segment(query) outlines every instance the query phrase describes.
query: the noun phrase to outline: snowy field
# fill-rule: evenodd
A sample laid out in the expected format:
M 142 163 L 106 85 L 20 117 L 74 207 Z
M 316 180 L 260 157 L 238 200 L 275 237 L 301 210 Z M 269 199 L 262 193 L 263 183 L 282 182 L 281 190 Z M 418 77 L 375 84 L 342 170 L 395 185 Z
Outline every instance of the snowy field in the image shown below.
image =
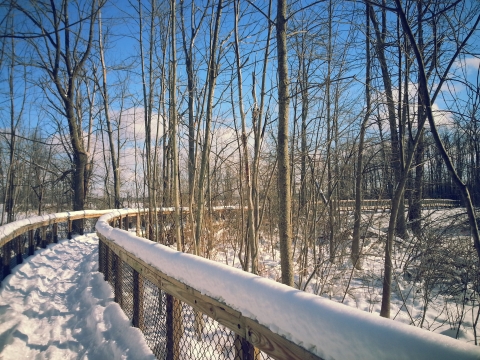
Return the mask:
M 155 359 L 145 342 L 143 336 L 139 330 L 130 326 L 130 323 L 118 305 L 114 303 L 112 290 L 98 271 L 98 241 L 95 234 L 88 234 L 84 236 L 76 236 L 71 240 L 64 240 L 37 251 L 34 256 L 27 259 L 20 265 L 14 268 L 11 274 L 2 283 L 0 293 L 0 360 L 36 359 Z

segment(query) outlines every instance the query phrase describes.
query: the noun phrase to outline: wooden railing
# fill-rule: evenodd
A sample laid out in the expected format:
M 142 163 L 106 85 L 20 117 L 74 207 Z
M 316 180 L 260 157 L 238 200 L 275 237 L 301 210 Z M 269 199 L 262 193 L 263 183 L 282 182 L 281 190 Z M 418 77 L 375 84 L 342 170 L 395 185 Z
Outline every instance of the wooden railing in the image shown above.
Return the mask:
M 208 358 L 214 359 L 222 354 L 229 353 L 235 359 L 321 359 L 319 356 L 290 341 L 249 317 L 245 316 L 239 311 L 192 286 L 181 281 L 183 275 L 171 276 L 141 256 L 141 245 L 155 245 L 165 251 L 175 251 L 156 243 L 140 238 L 125 230 L 113 229 L 109 224 L 117 224 L 124 229 L 127 223 L 140 223 L 140 217 L 145 214 L 133 211 L 116 211 L 101 218 L 96 226 L 100 244 L 100 270 L 111 284 L 115 294 L 115 299 L 130 316 L 132 324 L 144 332 L 148 344 L 158 358 L 181 359 L 189 358 L 182 354 L 188 353 L 187 347 L 197 346 L 198 341 L 211 341 L 210 347 L 214 348 Z M 132 240 L 136 251 L 127 250 L 119 244 L 120 237 Z M 172 314 L 169 325 L 167 317 L 162 320 L 160 314 L 167 310 L 169 301 L 172 309 L 182 307 L 180 311 L 171 310 Z M 192 261 L 191 267 L 199 260 L 216 265 L 213 261 L 181 253 Z M 148 334 L 161 332 L 165 328 L 165 342 L 159 343 L 156 336 L 149 338 Z M 156 318 L 161 323 L 146 324 L 146 318 Z M 230 339 L 224 342 L 215 341 L 215 337 Z M 180 329 L 193 329 L 187 336 Z M 132 294 L 124 288 L 137 289 Z M 159 256 L 158 263 L 166 261 Z M 156 304 L 161 293 L 160 299 L 160 305 Z M 174 299 L 168 301 L 168 295 Z M 216 211 L 226 208 L 220 207 Z M 234 271 L 238 269 L 227 268 Z
M 0 227 L 0 242 L 1 258 L 4 266 L 20 254 L 32 253 L 35 248 L 57 240 L 60 223 L 67 236 L 71 236 L 71 220 L 96 218 L 103 214 L 95 225 L 99 240 L 99 269 L 112 286 L 116 300 L 135 326 L 142 331 L 149 346 L 158 358 L 175 359 L 206 358 L 251 359 L 290 359 L 355 358 L 478 359 L 480 355 L 478 347 L 421 329 L 396 322 L 340 304 L 210 260 L 177 251 L 137 236 L 129 230 L 129 223 L 139 231 L 145 211 L 131 210 L 106 210 L 64 213 L 26 219 Z M 11 245 L 22 238 L 22 245 Z M 34 236 L 37 229 L 40 235 L 35 241 Z M 51 236 L 46 236 L 48 226 Z
M 134 210 L 120 210 L 101 217 L 96 226 L 100 242 L 100 269 L 114 289 L 116 301 L 120 304 L 135 326 L 142 330 L 150 347 L 158 358 L 175 359 L 185 359 L 194 358 L 187 350 L 208 345 L 213 350 L 198 358 L 259 359 L 355 359 L 359 358 L 396 359 L 452 359 L 479 359 L 480 348 L 448 337 L 387 319 L 325 299 L 225 265 L 189 254 L 178 252 L 170 248 L 139 237 L 126 229 L 112 228 L 111 224 L 124 225 L 130 223 L 121 219 L 136 217 L 136 224 L 140 215 Z
M 23 262 L 23 258 L 29 256 L 33 255 L 36 248 L 44 248 L 50 243 L 56 243 L 58 240 L 59 224 L 63 225 L 67 238 L 71 238 L 72 234 L 72 221 L 82 219 L 91 219 L 98 218 L 107 213 L 111 212 L 111 210 L 88 210 L 84 211 L 67 212 L 36 216 L 20 220 L 0 226 L 0 281 L 10 274 L 10 268 Z
M 461 204 L 459 200 L 443 199 L 422 199 L 422 207 L 426 209 L 441 208 L 448 208 L 459 207 Z M 362 202 L 362 210 L 388 210 L 391 206 L 391 199 L 363 199 Z M 339 200 L 339 209 L 346 211 L 353 211 L 355 207 L 355 200 Z M 409 203 L 406 203 L 407 208 Z

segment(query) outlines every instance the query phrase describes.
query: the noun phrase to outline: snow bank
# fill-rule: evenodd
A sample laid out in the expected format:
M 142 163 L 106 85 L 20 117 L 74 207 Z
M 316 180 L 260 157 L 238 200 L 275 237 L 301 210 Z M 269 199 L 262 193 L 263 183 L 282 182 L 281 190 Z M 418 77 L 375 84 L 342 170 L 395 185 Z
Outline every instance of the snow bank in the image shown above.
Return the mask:
M 114 217 L 132 212 L 127 210 L 119 210 L 101 217 L 96 225 L 97 232 L 166 274 L 239 311 L 245 316 L 254 319 L 274 332 L 300 345 L 319 356 L 326 359 L 480 359 L 480 349 L 476 347 L 439 334 L 435 334 L 419 328 L 402 324 L 328 300 L 222 264 L 192 255 L 179 252 L 154 242 L 138 237 L 128 232 L 110 227 L 107 222 Z

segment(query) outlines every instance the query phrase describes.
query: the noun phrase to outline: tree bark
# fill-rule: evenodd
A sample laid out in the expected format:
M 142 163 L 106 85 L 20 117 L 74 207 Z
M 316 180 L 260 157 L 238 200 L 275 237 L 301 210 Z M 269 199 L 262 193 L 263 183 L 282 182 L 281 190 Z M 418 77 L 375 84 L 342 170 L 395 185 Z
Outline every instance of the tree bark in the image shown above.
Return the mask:
M 371 77 L 370 70 L 371 66 L 370 53 L 370 29 L 369 10 L 370 6 L 368 2 L 366 2 L 366 73 L 365 90 L 366 106 L 364 119 L 362 121 L 360 130 L 357 162 L 355 182 L 355 199 L 354 224 L 351 257 L 353 266 L 359 270 L 363 269 L 360 257 L 360 231 L 362 208 L 361 210 L 363 195 L 362 189 L 363 171 L 363 163 L 364 141 L 367 123 L 371 112 L 371 104 L 370 87 Z
M 282 283 L 290 286 L 294 286 L 293 277 L 292 252 L 291 246 L 292 242 L 291 203 L 290 167 L 289 158 L 288 140 L 289 108 L 289 88 L 287 54 L 287 18 L 286 14 L 287 8 L 287 0 L 277 0 L 277 13 L 276 28 L 278 71 L 278 143 L 277 148 L 278 170 L 279 219 L 279 233 Z
M 403 166 L 403 155 L 400 151 L 400 140 L 398 135 L 394 101 L 391 78 L 388 69 L 387 60 L 385 56 L 385 39 L 379 26 L 373 7 L 370 7 L 370 18 L 372 22 L 376 37 L 375 46 L 382 74 L 382 78 L 384 85 L 390 130 L 391 142 L 391 166 L 393 169 L 395 185 L 391 188 L 396 188 L 401 180 L 404 171 Z M 404 204 L 404 200 L 400 198 L 399 203 L 400 208 L 398 212 L 398 216 L 396 229 L 397 235 L 403 238 L 406 236 L 406 225 Z M 381 30 L 385 33 L 385 28 Z M 385 12 L 385 8 L 381 11 Z
M 208 68 L 208 91 L 206 121 L 204 132 L 204 140 L 201 163 L 200 167 L 198 193 L 196 220 L 195 239 L 195 244 L 196 254 L 199 254 L 201 231 L 203 220 L 203 215 L 205 203 L 205 183 L 207 175 L 210 150 L 211 138 L 210 134 L 213 106 L 213 98 L 217 75 L 217 69 L 216 58 L 218 38 L 220 29 L 220 22 L 223 5 L 223 0 L 219 0 L 217 7 L 212 44 Z
M 104 49 L 102 35 L 102 29 L 101 14 L 99 11 L 98 17 L 99 39 L 99 48 L 102 71 L 102 94 L 104 109 L 104 113 L 107 126 L 108 137 L 109 141 L 114 184 L 114 207 L 117 209 L 121 208 L 120 187 L 120 173 L 119 162 L 117 158 L 117 153 L 115 148 L 115 144 L 109 110 L 109 103 L 107 85 L 107 71 L 104 56 Z

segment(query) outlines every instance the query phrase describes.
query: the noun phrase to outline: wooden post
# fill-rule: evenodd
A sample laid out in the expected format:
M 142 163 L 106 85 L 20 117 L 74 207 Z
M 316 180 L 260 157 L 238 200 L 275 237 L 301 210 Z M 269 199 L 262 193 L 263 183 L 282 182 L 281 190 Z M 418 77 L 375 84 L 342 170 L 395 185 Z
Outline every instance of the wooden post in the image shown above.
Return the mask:
M 84 235 L 85 218 L 81 218 L 83 219 L 78 219 L 77 221 L 78 227 L 78 231 L 79 235 Z
M 34 239 L 34 235 L 35 229 L 34 231 L 33 229 L 28 231 L 28 245 L 29 243 L 28 250 L 28 256 L 30 256 L 34 255 L 35 248 Z
M 143 333 L 144 325 L 144 319 L 143 302 L 144 290 L 143 279 L 139 273 L 135 270 L 133 270 L 133 313 L 132 326 L 139 328 Z
M 111 255 L 111 251 L 109 247 L 107 246 L 105 246 L 105 262 L 104 267 L 105 265 L 104 272 L 104 280 L 108 282 L 110 278 L 110 273 Z
M 167 340 L 166 349 L 167 354 L 166 359 L 169 360 L 178 360 L 180 357 L 180 340 L 183 334 L 182 321 L 184 320 L 182 319 L 181 302 L 177 299 L 172 296 L 173 295 L 166 294 L 166 317 L 167 315 L 166 324 L 166 342 Z
M 53 241 L 54 243 L 58 243 L 58 223 L 54 222 L 56 223 L 53 223 Z
M 2 280 L 8 275 L 10 274 L 10 266 L 11 250 L 10 248 L 11 246 L 9 241 L 8 243 L 4 244 L 3 249 L 3 269 L 2 274 L 3 272 Z
M 68 230 L 67 237 L 68 239 L 72 239 L 72 220 L 68 219 L 67 224 Z
M 115 256 L 115 290 L 114 301 L 119 304 L 122 309 L 123 309 L 123 305 L 122 286 L 123 279 L 122 274 L 122 261 L 120 257 L 116 255 Z
M 105 246 L 100 237 L 99 239 L 99 243 L 98 256 L 99 272 L 104 274 L 104 248 Z
M 46 226 L 42 226 L 44 227 L 41 227 L 41 246 L 42 248 L 46 248 L 47 243 L 46 234 Z
M 129 218 L 128 213 L 126 216 L 125 214 L 124 223 L 124 230 L 128 231 L 129 229 Z
M 23 261 L 23 238 L 22 240 L 23 235 L 20 235 L 22 236 L 18 236 L 15 240 L 16 244 L 16 253 L 17 265 L 22 263 Z
M 257 360 L 261 359 L 260 355 L 260 351 L 256 348 L 247 340 L 238 335 L 235 335 L 235 339 L 234 344 L 235 349 L 234 360 Z

